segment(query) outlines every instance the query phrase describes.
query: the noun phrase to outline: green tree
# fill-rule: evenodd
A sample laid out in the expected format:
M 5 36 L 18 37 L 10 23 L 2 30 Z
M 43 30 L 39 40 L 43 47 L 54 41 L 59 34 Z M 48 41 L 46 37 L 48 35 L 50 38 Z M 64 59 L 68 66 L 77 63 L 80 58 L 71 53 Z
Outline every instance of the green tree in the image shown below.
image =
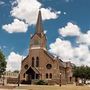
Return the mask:
M 5 57 L 1 50 L 0 51 L 0 78 L 2 74 L 3 75 L 6 69 L 6 64 Z
M 19 70 L 14 70 L 16 71 L 12 71 L 15 73 L 19 73 Z
M 83 84 L 84 83 L 85 84 L 87 79 L 90 79 L 90 67 L 86 66 L 81 66 L 77 67 L 75 66 L 73 70 L 73 75 L 77 80 L 77 78 L 81 78 Z
M 90 79 L 90 67 L 86 66 L 86 79 Z

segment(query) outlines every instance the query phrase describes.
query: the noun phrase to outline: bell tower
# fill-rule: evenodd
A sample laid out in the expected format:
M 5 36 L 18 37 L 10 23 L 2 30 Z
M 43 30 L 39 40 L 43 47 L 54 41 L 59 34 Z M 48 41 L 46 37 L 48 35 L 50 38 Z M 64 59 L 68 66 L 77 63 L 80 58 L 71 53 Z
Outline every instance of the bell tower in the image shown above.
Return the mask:
M 41 11 L 39 11 L 36 25 L 36 30 L 33 36 L 31 36 L 31 38 L 30 49 L 46 49 L 46 35 L 44 33 L 43 29 L 42 20 Z

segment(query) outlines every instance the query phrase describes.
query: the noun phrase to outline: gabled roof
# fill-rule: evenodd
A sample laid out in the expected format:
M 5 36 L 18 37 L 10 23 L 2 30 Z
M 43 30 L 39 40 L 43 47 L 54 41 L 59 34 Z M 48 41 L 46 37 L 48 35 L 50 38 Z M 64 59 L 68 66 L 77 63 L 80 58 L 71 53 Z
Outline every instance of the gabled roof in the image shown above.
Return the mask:
M 52 60 L 54 60 L 54 56 L 50 53 L 48 51 L 44 50 L 44 53 L 49 56 Z
M 59 64 L 60 66 L 65 68 L 66 67 L 66 63 L 64 62 L 60 59 L 55 59 L 55 58 L 52 54 L 45 50 L 44 49 L 44 53 L 48 55 L 53 61 L 58 60 L 59 62 Z
M 22 61 L 23 64 L 24 60 L 25 60 L 30 56 L 28 55 L 27 54 L 26 59 L 25 57 Z
M 27 74 L 30 70 L 31 68 L 36 74 L 40 74 L 38 70 L 34 67 L 30 66 L 26 72 Z

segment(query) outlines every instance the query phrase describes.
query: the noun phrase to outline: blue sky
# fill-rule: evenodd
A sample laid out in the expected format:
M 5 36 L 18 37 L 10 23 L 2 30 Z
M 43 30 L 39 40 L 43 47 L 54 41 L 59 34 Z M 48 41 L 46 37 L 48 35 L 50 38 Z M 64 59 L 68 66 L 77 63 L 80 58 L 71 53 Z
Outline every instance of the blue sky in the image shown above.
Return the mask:
M 90 0 L 37 0 L 33 0 L 33 2 L 30 0 L 21 0 L 21 3 L 20 0 L 0 0 L 0 47 L 3 51 L 4 52 L 6 57 L 7 57 L 7 60 L 13 56 L 12 53 L 17 56 L 26 56 L 28 52 L 28 50 L 30 43 L 30 34 L 33 34 L 35 31 L 35 26 L 37 14 L 39 9 L 41 9 L 42 13 L 43 23 L 44 30 L 46 31 L 47 39 L 48 39 L 47 44 L 49 51 L 55 55 L 59 56 L 59 57 L 65 61 L 69 60 L 77 64 L 81 63 L 87 65 L 88 62 L 89 64 L 90 46 L 90 39 L 89 41 L 90 33 L 90 9 Z M 67 47 L 65 48 L 64 49 L 64 44 Z M 87 58 L 87 60 L 86 61 L 83 59 Z M 83 51 L 82 53 L 78 51 Z M 78 54 L 75 53 L 79 52 L 78 53 Z M 30 12 L 29 10 L 30 8 Z M 70 53 L 69 51 L 70 49 Z

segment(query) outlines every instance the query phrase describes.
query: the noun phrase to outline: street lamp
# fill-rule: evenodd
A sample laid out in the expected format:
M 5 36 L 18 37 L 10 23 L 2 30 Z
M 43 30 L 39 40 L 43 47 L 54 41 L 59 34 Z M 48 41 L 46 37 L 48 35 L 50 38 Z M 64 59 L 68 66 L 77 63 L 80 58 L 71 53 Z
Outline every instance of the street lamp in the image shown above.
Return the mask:
M 18 86 L 20 86 L 20 73 L 18 76 Z
M 60 75 L 60 81 L 59 86 L 61 86 L 61 72 Z

